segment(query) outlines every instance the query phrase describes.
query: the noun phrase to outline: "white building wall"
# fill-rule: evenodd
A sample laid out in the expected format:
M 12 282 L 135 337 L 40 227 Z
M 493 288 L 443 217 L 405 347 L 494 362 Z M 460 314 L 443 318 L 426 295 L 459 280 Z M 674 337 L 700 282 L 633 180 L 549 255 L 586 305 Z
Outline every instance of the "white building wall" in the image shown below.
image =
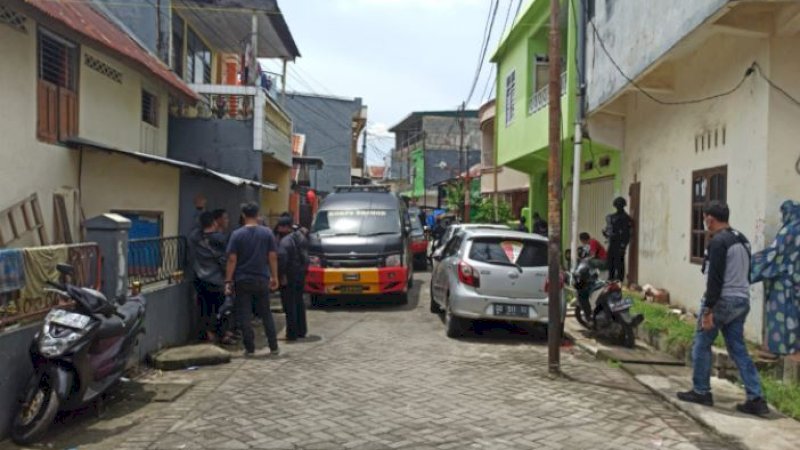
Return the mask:
M 690 262 L 691 196 L 692 171 L 728 165 L 727 200 L 731 209 L 731 225 L 746 234 L 756 246 L 763 245 L 763 227 L 767 195 L 769 91 L 767 85 L 751 76 L 735 94 L 713 101 L 695 105 L 665 106 L 659 105 L 639 94 L 630 94 L 627 100 L 625 139 L 622 168 L 623 190 L 636 180 L 641 182 L 640 246 L 639 277 L 640 284 L 650 283 L 670 290 L 673 302 L 696 310 L 706 285 L 699 266 Z M 770 54 L 769 41 L 728 36 L 717 36 L 710 39 L 690 56 L 676 63 L 675 93 L 669 99 L 697 98 L 728 89 L 740 80 L 746 68 L 755 61 L 768 68 Z M 746 332 L 750 339 L 759 340 L 762 323 L 762 295 L 754 289 L 752 309 Z M 695 137 L 705 132 L 723 129 L 726 135 L 725 145 L 718 145 L 706 150 L 696 150 Z
M 78 153 L 63 147 L 39 142 L 36 137 L 37 111 L 36 95 L 37 89 L 36 24 L 28 20 L 26 34 L 0 23 L 0 97 L 4 105 L 0 110 L 0 162 L 0 178 L 2 185 L 0 192 L 0 209 L 5 209 L 34 193 L 38 195 L 48 236 L 53 238 L 53 194 L 58 191 L 68 191 L 77 187 Z M 34 238 L 11 243 L 14 248 L 39 243 Z M 3 219 L 1 224 L 4 237 L 9 238 L 10 232 Z

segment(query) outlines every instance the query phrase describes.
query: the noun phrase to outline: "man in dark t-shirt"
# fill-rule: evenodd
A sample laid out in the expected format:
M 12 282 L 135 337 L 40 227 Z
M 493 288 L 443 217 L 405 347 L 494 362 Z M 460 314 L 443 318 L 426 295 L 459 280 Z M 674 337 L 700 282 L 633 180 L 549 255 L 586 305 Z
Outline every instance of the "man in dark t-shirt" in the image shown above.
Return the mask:
M 251 322 L 253 309 L 261 317 L 271 354 L 275 356 L 279 354 L 276 326 L 269 305 L 269 292 L 278 289 L 279 281 L 276 239 L 271 230 L 258 224 L 258 205 L 249 202 L 242 207 L 243 226 L 232 233 L 227 248 L 228 257 L 226 270 L 225 287 L 225 295 L 235 295 L 235 308 L 239 325 L 242 330 L 245 356 L 252 356 L 255 350 L 254 333 Z

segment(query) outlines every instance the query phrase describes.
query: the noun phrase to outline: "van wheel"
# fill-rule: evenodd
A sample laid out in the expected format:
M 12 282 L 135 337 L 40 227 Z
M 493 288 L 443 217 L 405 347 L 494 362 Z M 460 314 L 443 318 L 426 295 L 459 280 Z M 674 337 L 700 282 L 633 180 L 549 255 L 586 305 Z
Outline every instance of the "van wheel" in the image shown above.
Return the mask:
M 320 296 L 316 295 L 310 295 L 310 304 L 311 308 L 318 309 L 322 307 L 322 300 Z

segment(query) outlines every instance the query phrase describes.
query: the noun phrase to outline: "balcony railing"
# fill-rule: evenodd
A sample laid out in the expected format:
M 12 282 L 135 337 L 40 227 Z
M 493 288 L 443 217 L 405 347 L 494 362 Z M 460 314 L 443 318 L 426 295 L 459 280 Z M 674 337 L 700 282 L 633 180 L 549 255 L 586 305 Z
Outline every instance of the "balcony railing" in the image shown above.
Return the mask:
M 10 326 L 19 325 L 38 320 L 60 301 L 54 293 L 45 292 L 40 274 L 35 275 L 26 273 L 24 278 L 25 282 L 20 284 L 20 288 L 0 293 L 0 333 Z M 93 243 L 80 244 L 45 247 L 35 247 L 24 249 L 24 258 L 33 258 L 34 262 L 30 267 L 39 267 L 41 264 L 35 255 L 38 251 L 46 254 L 48 258 L 65 256 L 66 260 L 56 260 L 56 263 L 67 263 L 73 266 L 75 270 L 74 275 L 68 279 L 52 280 L 67 282 L 78 286 L 99 289 L 101 281 L 101 258 L 99 246 Z
M 549 104 L 549 84 L 533 93 L 530 99 L 528 113 L 532 114 L 543 108 Z M 561 94 L 562 96 L 566 94 L 567 82 L 566 72 L 561 73 Z
M 149 285 L 165 282 L 169 284 L 181 281 L 186 271 L 187 257 L 187 243 L 185 238 L 181 236 L 170 237 L 139 239 L 129 240 L 128 263 L 128 272 L 129 284 L 132 289 L 136 289 Z
M 194 107 L 176 105 L 171 111 L 172 116 L 187 118 L 214 119 L 249 121 L 253 121 L 253 149 L 268 154 L 288 167 L 291 166 L 291 138 L 293 130 L 292 120 L 267 92 L 259 87 L 249 86 L 194 84 L 190 86 L 201 96 L 201 101 Z

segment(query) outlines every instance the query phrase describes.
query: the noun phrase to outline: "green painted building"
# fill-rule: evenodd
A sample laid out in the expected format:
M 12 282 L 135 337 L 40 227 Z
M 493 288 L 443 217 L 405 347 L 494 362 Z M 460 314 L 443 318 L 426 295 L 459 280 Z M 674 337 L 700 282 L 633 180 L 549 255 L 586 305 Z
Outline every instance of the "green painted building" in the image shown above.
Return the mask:
M 496 92 L 497 110 L 495 131 L 496 164 L 524 172 L 530 177 L 529 210 L 537 212 L 545 219 L 547 211 L 547 170 L 549 154 L 548 140 L 549 64 L 548 54 L 550 7 L 550 0 L 526 0 L 511 28 L 502 39 L 492 59 L 498 72 Z M 620 151 L 584 140 L 581 170 L 581 197 L 579 213 L 579 231 L 586 231 L 595 236 L 601 236 L 605 215 L 612 211 L 611 201 L 620 191 Z M 574 128 L 577 109 L 576 24 L 577 12 L 572 10 L 575 1 L 563 0 L 562 5 L 562 105 L 562 169 L 564 201 L 562 207 L 564 243 L 569 242 Z

